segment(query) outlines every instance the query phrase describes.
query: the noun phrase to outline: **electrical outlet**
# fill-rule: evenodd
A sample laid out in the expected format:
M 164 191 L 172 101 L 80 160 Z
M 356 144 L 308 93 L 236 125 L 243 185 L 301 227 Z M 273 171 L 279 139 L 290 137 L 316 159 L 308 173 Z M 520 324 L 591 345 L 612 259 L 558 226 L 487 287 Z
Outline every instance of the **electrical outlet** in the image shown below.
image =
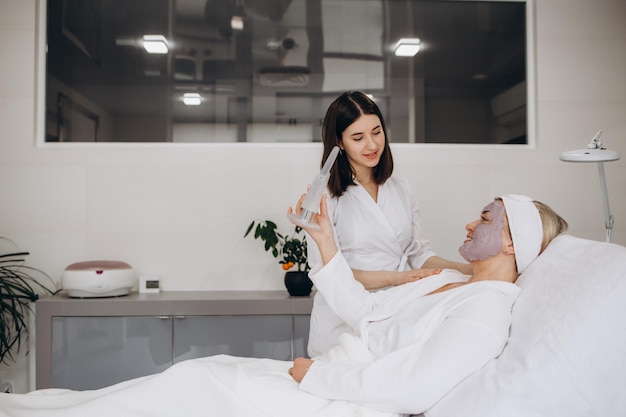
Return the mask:
M 12 393 L 14 389 L 13 386 L 14 385 L 10 382 L 6 382 L 2 384 L 1 391 L 3 393 Z

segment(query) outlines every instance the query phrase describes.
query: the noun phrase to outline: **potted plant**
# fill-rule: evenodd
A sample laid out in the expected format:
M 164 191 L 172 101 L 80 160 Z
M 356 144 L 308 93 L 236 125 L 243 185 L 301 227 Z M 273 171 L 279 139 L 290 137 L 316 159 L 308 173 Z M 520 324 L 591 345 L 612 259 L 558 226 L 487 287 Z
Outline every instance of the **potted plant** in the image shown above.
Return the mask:
M 302 232 L 302 228 L 298 226 L 294 226 L 294 233 L 291 235 L 285 235 L 277 231 L 277 224 L 269 220 L 262 221 L 254 220 L 249 225 L 244 235 L 246 237 L 254 230 L 253 238 L 263 240 L 265 251 L 271 252 L 274 257 L 279 259 L 279 263 L 285 271 L 285 285 L 290 295 L 295 296 L 306 296 L 310 294 L 313 285 L 308 276 L 308 272 L 310 268 L 307 261 L 307 245 L 306 238 Z M 296 271 L 289 271 L 295 266 Z
M 57 292 L 50 287 L 55 287 L 54 282 L 48 275 L 38 269 L 24 265 L 25 257 L 30 253 L 20 251 L 11 240 L 0 237 L 0 241 L 12 244 L 10 250 L 0 248 L 0 363 L 15 362 L 14 354 L 18 353 L 24 341 L 28 336 L 28 314 L 31 310 L 31 303 L 37 300 L 40 294 L 53 294 Z M 43 278 L 50 281 L 50 286 L 41 283 L 38 279 Z

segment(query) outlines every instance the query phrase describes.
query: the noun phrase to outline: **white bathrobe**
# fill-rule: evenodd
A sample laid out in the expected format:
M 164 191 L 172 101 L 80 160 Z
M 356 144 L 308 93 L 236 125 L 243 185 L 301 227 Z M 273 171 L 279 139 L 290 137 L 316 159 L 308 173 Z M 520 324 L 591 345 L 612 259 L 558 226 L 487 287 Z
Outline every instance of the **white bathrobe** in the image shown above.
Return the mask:
M 374 201 L 367 191 L 359 184 L 348 187 L 345 193 L 339 198 L 327 197 L 328 214 L 334 226 L 337 243 L 346 259 L 353 269 L 368 270 L 406 270 L 421 267 L 425 260 L 436 254 L 430 249 L 430 244 L 422 229 L 418 203 L 412 188 L 405 177 L 392 176 L 384 184 L 379 187 L 377 201 Z M 308 257 L 311 267 L 319 266 L 321 262 L 318 247 L 311 241 Z
M 341 254 L 337 254 L 325 267 L 310 274 L 319 291 L 325 295 L 328 304 L 365 344 L 374 358 L 370 363 L 344 362 L 316 360 L 300 385 L 300 389 L 325 398 L 352 401 L 383 411 L 412 414 L 423 413 L 466 377 L 500 354 L 508 337 L 512 306 L 520 291 L 517 285 L 501 281 L 483 281 L 465 285 L 433 295 L 425 295 L 447 283 L 467 281 L 468 277 L 452 270 L 445 270 L 441 273 L 406 285 L 371 293 L 352 278 L 350 267 Z
M 420 268 L 428 258 L 435 255 L 422 229 L 418 203 L 411 186 L 406 178 L 393 176 L 379 187 L 377 201 L 373 200 L 366 190 L 359 184 L 349 187 L 340 198 L 332 198 L 327 195 L 328 212 L 335 229 L 335 237 L 338 246 L 352 269 L 371 271 L 384 270 L 398 271 Z M 311 317 L 308 351 L 310 356 L 318 355 L 335 345 L 340 334 L 349 330 L 345 323 L 334 314 L 327 304 L 322 295 L 318 293 L 315 297 Z M 312 268 L 317 268 L 322 264 L 319 251 L 313 240 L 308 238 L 308 262 Z
M 422 296 L 447 283 L 466 281 L 467 277 L 455 271 L 449 271 L 397 288 L 370 293 L 352 278 L 352 271 L 340 253 L 330 263 L 311 275 L 319 290 L 326 293 L 329 303 L 354 330 L 354 335 L 343 334 L 340 338 L 340 344 L 316 359 L 300 385 L 287 374 L 292 362 L 221 355 L 179 362 L 161 373 L 132 380 L 94 391 L 42 390 L 27 394 L 0 394 L 0 417 L 167 417 L 171 416 L 294 417 L 395 417 L 399 414 L 419 413 L 429 408 L 465 377 L 481 367 L 501 351 L 507 338 L 511 307 L 520 289 L 516 285 L 503 282 L 489 281 L 469 284 L 434 295 Z

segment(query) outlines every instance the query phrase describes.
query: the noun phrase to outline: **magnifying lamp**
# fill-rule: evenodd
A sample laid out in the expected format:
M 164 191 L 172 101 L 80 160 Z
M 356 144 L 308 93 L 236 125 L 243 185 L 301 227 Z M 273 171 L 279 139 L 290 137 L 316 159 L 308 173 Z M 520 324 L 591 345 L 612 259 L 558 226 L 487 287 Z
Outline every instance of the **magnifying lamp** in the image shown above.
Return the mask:
M 597 163 L 603 200 L 604 212 L 605 215 L 606 241 L 611 243 L 611 238 L 614 219 L 610 213 L 608 195 L 604 167 L 604 162 L 619 160 L 620 156 L 618 152 L 604 148 L 600 139 L 602 131 L 600 129 L 594 137 L 586 149 L 579 149 L 560 153 L 560 160 L 568 162 Z

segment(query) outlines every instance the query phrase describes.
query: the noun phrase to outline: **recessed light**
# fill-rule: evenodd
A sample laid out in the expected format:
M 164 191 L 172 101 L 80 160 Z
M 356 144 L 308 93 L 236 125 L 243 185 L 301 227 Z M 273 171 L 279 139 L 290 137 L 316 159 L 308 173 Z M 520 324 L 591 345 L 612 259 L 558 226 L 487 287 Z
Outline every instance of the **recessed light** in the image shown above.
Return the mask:
M 200 94 L 196 93 L 184 93 L 183 96 L 183 102 L 185 105 L 192 106 L 200 105 L 202 101 Z
M 168 54 L 168 46 L 167 39 L 162 35 L 143 35 L 143 45 L 147 52 L 153 54 Z
M 419 38 L 401 38 L 396 44 L 394 48 L 396 56 L 407 56 L 405 57 L 415 56 L 419 51 L 421 46 L 421 42 Z
M 243 30 L 244 28 L 244 24 L 243 17 L 241 16 L 235 16 L 237 15 L 231 17 L 231 28 L 234 30 Z

